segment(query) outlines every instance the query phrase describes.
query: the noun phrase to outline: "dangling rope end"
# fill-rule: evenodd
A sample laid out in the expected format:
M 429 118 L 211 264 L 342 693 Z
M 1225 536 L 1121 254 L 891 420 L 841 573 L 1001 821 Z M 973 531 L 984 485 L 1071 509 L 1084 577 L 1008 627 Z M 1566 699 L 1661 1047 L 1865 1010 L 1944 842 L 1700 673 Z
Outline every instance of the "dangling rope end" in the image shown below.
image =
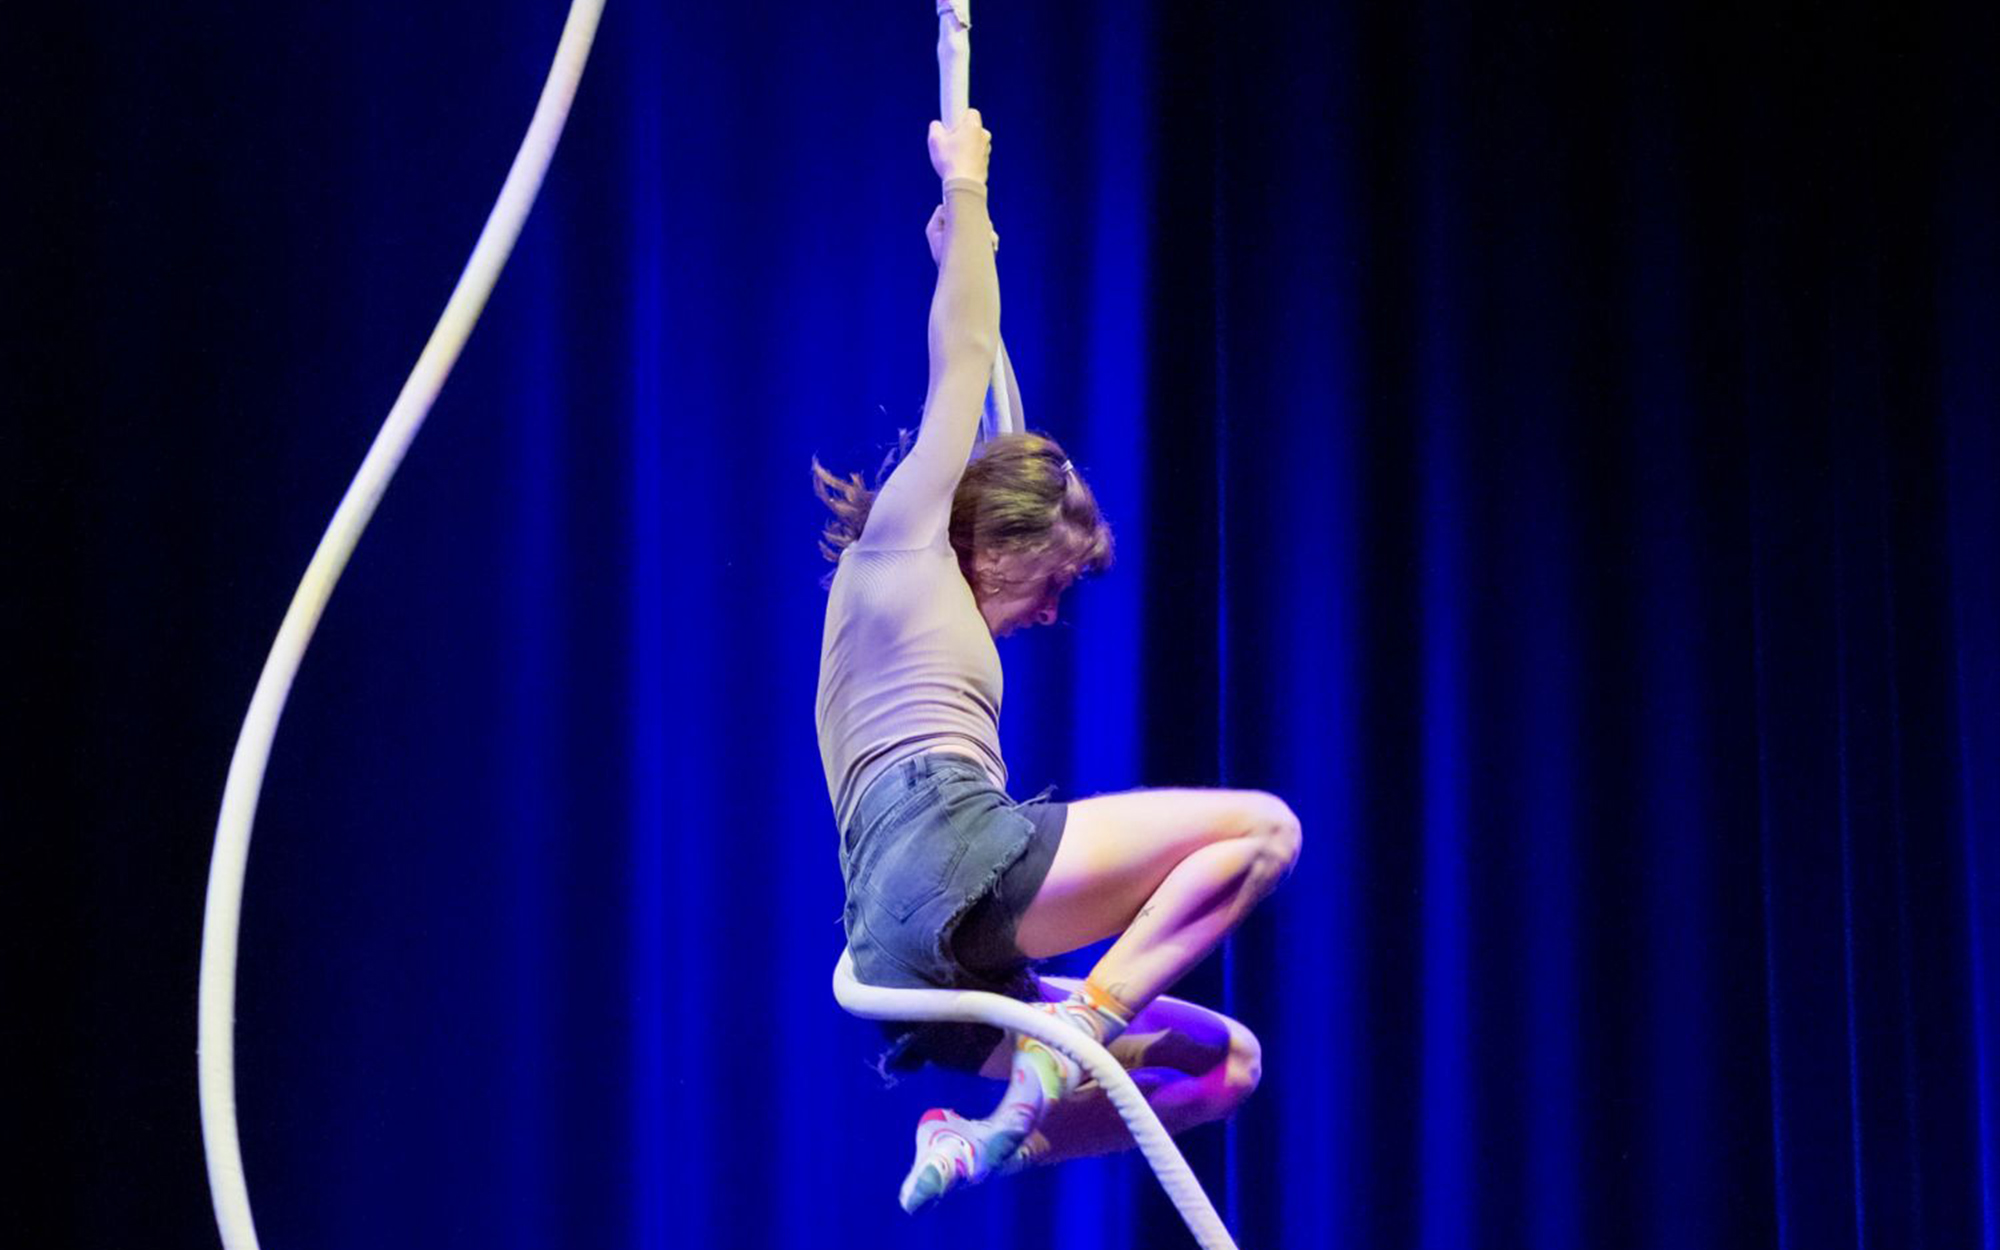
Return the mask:
M 243 883 L 257 803 L 280 716 L 309 641 L 340 574 L 465 342 L 521 230 L 555 150 L 598 25 L 604 0 L 574 0 L 528 130 L 445 310 L 329 525 L 290 604 L 262 670 L 231 759 L 218 820 L 204 912 L 197 1004 L 198 1095 L 205 1155 L 217 1227 L 225 1250 L 259 1250 L 247 1189 L 237 1118 L 233 1060 L 236 967 Z

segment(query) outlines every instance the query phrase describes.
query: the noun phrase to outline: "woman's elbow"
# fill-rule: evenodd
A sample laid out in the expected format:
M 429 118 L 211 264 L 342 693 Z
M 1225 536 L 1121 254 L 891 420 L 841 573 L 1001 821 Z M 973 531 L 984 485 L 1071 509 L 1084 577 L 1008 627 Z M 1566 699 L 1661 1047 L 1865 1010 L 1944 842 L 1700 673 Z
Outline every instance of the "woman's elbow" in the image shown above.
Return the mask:
M 989 371 L 999 349 L 1000 337 L 997 326 L 970 325 L 961 323 L 934 327 L 930 337 L 931 354 L 936 362 L 947 367 L 963 364 L 969 367 L 980 366 Z

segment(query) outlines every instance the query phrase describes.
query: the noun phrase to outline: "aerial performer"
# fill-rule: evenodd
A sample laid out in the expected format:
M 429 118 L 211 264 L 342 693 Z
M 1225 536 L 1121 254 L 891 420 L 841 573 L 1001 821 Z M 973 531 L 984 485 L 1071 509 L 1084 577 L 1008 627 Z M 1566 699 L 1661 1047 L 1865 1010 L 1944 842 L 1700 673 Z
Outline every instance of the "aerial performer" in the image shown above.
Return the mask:
M 855 976 L 869 986 L 987 990 L 1030 1003 L 1099 1041 L 1129 1071 L 1169 1134 L 1230 1115 L 1258 1085 L 1262 1061 L 1256 1037 L 1235 1020 L 1164 993 L 1231 933 L 1292 869 L 1301 848 L 1300 822 L 1284 801 L 1266 792 L 1217 789 L 1144 789 L 1065 802 L 1010 799 L 998 735 L 1003 675 L 996 640 L 1023 628 L 1055 623 L 1063 594 L 1080 578 L 1110 568 L 1114 541 L 1091 489 L 1061 446 L 1046 434 L 1015 430 L 980 439 L 982 409 L 1001 349 L 997 246 L 986 195 L 991 135 L 970 109 L 950 124 L 931 122 L 928 151 L 943 192 L 927 233 L 939 272 L 928 319 L 929 381 L 919 432 L 869 488 L 858 473 L 843 479 L 813 461 L 815 491 L 832 512 L 821 550 L 832 561 L 815 711 L 821 755 L 840 838 L 845 931 Z M 1073 1058 L 1031 1037 L 978 1023 L 888 1022 L 889 1046 L 877 1064 L 885 1078 L 931 1064 L 1007 1082 L 997 1109 L 981 1120 L 938 1107 L 923 1113 L 900 1201 L 913 1213 L 956 1188 L 1036 1165 L 1131 1147 L 1127 1125 Z M 1036 974 L 1038 962 L 1113 937 L 1117 938 L 1083 981 Z

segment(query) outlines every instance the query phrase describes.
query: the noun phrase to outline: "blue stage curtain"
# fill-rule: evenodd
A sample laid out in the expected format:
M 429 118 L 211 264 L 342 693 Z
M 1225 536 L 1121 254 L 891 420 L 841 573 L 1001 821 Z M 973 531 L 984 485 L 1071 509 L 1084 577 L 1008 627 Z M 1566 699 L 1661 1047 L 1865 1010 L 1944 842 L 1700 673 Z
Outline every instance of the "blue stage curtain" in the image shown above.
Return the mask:
M 1223 784 L 1281 793 L 1303 818 L 1304 858 L 1277 895 L 1175 992 L 1234 1013 L 1263 1039 L 1264 1085 L 1231 1122 L 1187 1134 L 1186 1150 L 1247 1247 L 2000 1247 L 2000 107 L 1992 7 L 1366 4 L 1212 6 L 980 0 L 971 81 L 990 130 L 1006 334 L 1032 424 L 1063 441 L 1117 528 L 1119 567 L 1069 595 L 1062 625 L 1007 641 L 1004 737 L 1016 795 Z M 832 1003 L 841 882 L 811 716 L 824 598 L 807 461 L 872 472 L 924 395 L 935 29 L 928 6 L 611 3 L 564 149 L 492 307 L 332 603 L 276 744 L 248 876 L 237 1043 L 250 1186 L 267 1246 L 1131 1248 L 1183 1244 L 1177 1220 L 1135 1155 L 1071 1163 L 956 1196 L 914 1221 L 894 1205 L 917 1114 L 935 1103 L 983 1114 L 999 1087 L 932 1073 L 885 1092 L 868 1066 L 878 1035 Z M 28 1049 L 26 1221 L 48 1246 L 212 1245 L 193 1096 L 195 966 L 210 832 L 236 722 L 298 574 L 461 266 L 526 121 L 562 19 L 561 4 L 229 6 L 203 0 L 103 17 L 49 12 L 24 34 L 5 372 L 14 738 L 0 809 L 15 847 L 12 1037 Z

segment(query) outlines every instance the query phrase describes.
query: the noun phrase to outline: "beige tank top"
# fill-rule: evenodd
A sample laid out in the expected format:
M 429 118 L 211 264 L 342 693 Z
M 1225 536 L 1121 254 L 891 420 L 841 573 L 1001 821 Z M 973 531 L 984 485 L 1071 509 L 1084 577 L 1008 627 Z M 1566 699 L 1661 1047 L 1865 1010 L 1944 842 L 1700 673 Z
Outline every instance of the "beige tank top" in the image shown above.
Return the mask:
M 830 796 L 841 830 L 845 830 L 867 785 L 896 764 L 926 751 L 944 750 L 972 757 L 1003 790 L 1007 775 L 997 739 L 1003 678 L 998 652 L 946 535 L 930 547 L 913 550 L 891 550 L 852 546 L 843 551 L 830 590 L 824 628 L 816 710 L 819 744 Z

